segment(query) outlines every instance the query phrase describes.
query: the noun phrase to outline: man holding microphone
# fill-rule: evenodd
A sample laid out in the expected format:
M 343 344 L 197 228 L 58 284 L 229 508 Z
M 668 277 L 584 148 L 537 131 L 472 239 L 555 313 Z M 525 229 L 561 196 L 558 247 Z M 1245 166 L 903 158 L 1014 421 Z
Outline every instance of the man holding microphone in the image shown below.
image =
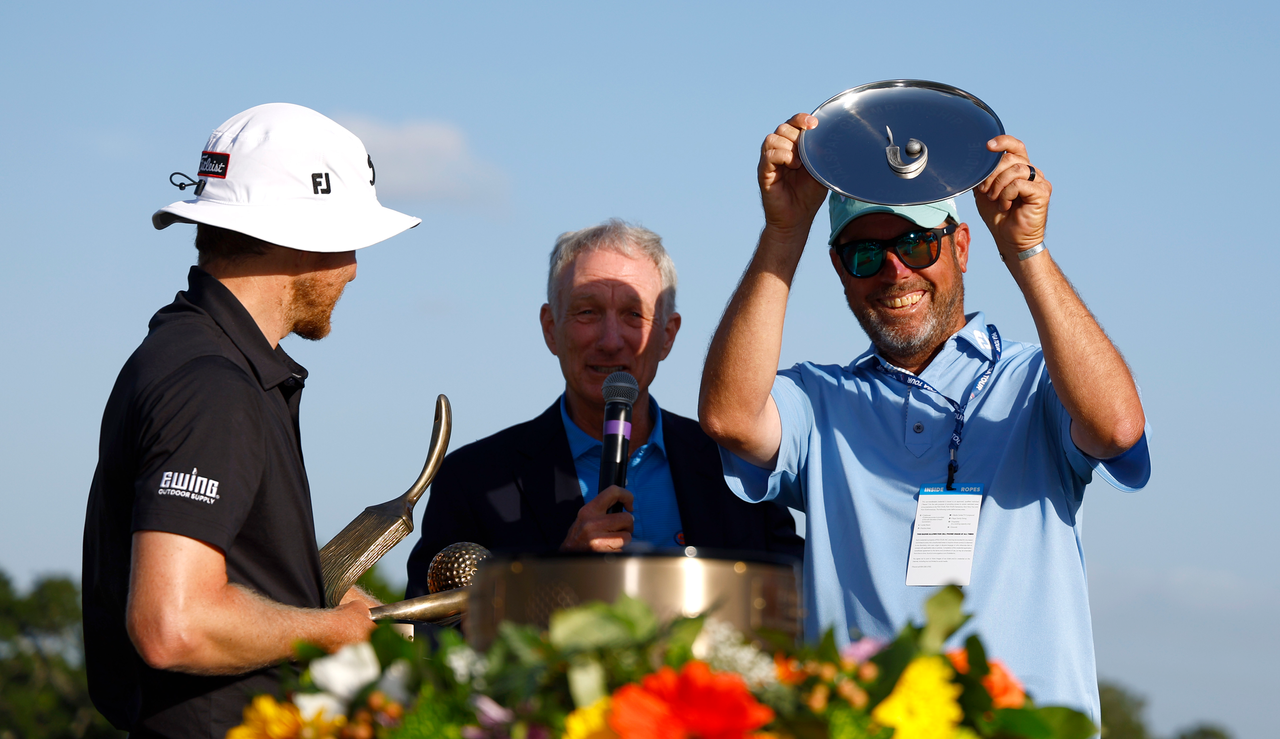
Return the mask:
M 694 421 L 661 408 L 648 392 L 659 366 L 672 349 L 682 321 L 675 305 L 677 271 L 659 236 L 648 229 L 614 220 L 559 236 L 550 257 L 546 302 L 538 313 L 545 343 L 559 363 L 566 391 L 537 418 L 507 428 L 449 454 L 433 484 L 422 522 L 422 535 L 409 560 L 407 598 L 427 593 L 428 564 L 443 547 L 459 541 L 475 542 L 497 552 L 616 551 L 636 541 L 657 549 L 691 546 L 799 555 L 803 549 L 790 513 L 777 503 L 755 508 L 738 499 L 725 487 L 716 446 Z M 630 373 L 639 387 L 630 422 L 630 456 L 625 460 L 627 487 L 599 487 L 606 405 L 603 389 L 607 377 L 618 371 Z

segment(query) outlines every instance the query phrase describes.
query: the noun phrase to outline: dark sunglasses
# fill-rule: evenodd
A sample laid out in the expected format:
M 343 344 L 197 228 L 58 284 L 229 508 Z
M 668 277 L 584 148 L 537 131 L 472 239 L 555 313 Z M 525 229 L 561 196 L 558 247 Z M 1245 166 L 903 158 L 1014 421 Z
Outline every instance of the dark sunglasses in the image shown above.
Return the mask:
M 932 266 L 940 257 L 942 237 L 952 234 L 957 229 L 955 224 L 943 227 L 909 232 L 890 240 L 862 239 L 832 246 L 849 275 L 860 278 L 871 277 L 878 273 L 884 264 L 886 252 L 892 249 L 902 263 L 913 269 L 922 269 Z

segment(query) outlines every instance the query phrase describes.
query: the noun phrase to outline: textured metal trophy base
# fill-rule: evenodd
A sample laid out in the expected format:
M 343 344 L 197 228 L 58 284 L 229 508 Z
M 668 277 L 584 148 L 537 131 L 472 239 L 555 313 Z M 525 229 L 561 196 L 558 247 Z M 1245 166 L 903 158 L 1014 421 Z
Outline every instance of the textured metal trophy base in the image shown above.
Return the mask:
M 752 639 L 761 629 L 799 637 L 801 626 L 798 567 L 785 557 L 766 562 L 750 559 L 708 557 L 689 546 L 686 557 L 663 554 L 571 555 L 490 559 L 482 563 L 471 584 L 464 629 L 473 648 L 486 649 L 496 637 L 499 624 L 504 620 L 546 628 L 552 612 L 593 601 L 614 602 L 622 593 L 646 602 L 660 620 L 706 613 L 731 624 Z

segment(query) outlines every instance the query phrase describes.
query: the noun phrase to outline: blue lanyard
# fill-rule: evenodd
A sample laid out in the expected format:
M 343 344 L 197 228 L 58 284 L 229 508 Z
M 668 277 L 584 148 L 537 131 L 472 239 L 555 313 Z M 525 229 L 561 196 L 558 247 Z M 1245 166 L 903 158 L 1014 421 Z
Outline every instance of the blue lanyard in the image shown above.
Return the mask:
M 992 345 L 990 364 L 977 381 L 968 397 L 963 404 L 949 398 L 925 381 L 916 376 L 899 370 L 887 368 L 881 360 L 875 367 L 888 376 L 910 386 L 939 395 L 951 406 L 956 425 L 950 440 L 949 450 L 950 454 L 946 490 L 954 490 L 955 475 L 958 470 L 957 453 L 960 445 L 967 404 L 982 391 L 988 382 L 1001 356 L 1002 346 L 998 331 L 994 325 L 988 324 L 986 328 Z

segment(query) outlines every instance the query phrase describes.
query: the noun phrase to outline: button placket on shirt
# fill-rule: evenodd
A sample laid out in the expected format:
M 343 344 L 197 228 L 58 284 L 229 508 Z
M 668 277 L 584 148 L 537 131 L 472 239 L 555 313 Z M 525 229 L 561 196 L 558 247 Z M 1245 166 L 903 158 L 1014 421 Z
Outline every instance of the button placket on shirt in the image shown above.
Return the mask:
M 922 401 L 923 391 L 910 388 L 905 406 L 904 423 L 904 443 L 908 450 L 917 457 L 921 457 L 931 449 L 935 442 L 935 437 L 944 418 L 931 404 Z

